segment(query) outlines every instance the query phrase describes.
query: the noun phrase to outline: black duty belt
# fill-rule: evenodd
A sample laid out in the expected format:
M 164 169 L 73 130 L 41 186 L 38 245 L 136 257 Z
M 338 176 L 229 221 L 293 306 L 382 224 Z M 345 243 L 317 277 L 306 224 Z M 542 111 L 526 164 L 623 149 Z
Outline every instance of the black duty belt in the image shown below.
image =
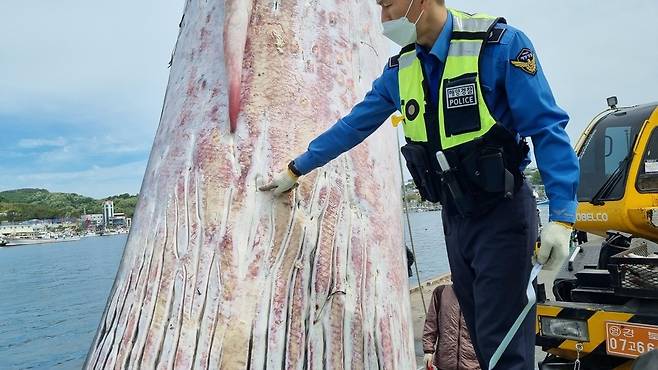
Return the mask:
M 485 213 L 503 199 L 511 199 L 523 183 L 524 177 L 520 169 L 521 164 L 528 152 L 528 145 L 523 141 L 517 142 L 515 136 L 501 125 L 497 124 L 483 136 L 472 141 L 447 150 L 441 151 L 427 143 L 408 142 L 401 150 L 406 160 L 407 166 L 423 200 L 441 204 L 449 210 L 453 210 L 465 217 L 469 217 Z M 437 159 L 437 155 L 445 159 L 441 165 Z

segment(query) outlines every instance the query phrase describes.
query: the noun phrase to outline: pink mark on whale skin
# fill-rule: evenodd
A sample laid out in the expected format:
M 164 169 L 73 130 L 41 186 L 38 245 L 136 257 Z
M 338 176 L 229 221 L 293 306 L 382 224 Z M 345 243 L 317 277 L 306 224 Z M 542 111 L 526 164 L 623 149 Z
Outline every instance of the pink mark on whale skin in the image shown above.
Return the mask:
M 188 109 L 186 109 L 182 112 L 181 113 L 179 123 L 180 126 L 186 126 L 190 121 L 192 116 L 192 112 Z
M 211 121 L 216 123 L 220 121 L 219 110 L 219 106 L 215 105 L 211 108 L 211 109 L 208 115 L 208 116 Z
M 240 111 L 240 105 L 241 101 L 240 96 L 240 80 L 233 75 L 229 83 L 229 110 L 230 132 L 235 133 L 237 126 L 237 121 Z
M 192 99 L 197 97 L 197 90 L 198 88 L 192 79 L 191 78 L 188 82 L 186 91 L 186 95 L 188 99 Z
M 230 133 L 235 133 L 238 122 L 238 118 L 241 108 L 241 94 L 242 76 L 245 48 L 248 41 L 248 33 L 254 2 L 253 0 L 227 0 L 225 3 L 225 18 L 223 28 L 224 50 L 226 69 L 228 80 L 229 119 L 230 129 Z
M 210 32 L 204 27 L 203 27 L 200 32 L 200 39 L 199 52 L 202 53 L 208 48 L 209 44 L 209 40 L 211 36 Z

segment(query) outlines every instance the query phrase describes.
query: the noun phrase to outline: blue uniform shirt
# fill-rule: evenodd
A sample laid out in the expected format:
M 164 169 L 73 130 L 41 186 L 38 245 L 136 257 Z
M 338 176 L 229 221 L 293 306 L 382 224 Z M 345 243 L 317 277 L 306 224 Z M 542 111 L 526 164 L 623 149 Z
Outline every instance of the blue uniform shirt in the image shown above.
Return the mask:
M 493 116 L 503 125 L 520 136 L 532 138 L 537 164 L 549 199 L 550 221 L 574 222 L 577 204 L 576 194 L 579 177 L 579 164 L 564 128 L 570 118 L 556 103 L 530 40 L 523 32 L 508 25 L 500 24 L 495 27 L 505 29 L 499 42 L 487 44 L 481 57 L 480 79 L 485 101 Z M 367 93 L 363 101 L 357 104 L 350 113 L 310 143 L 306 152 L 294 160 L 296 169 L 305 174 L 325 164 L 361 142 L 378 128 L 396 111 L 400 110 L 398 79 L 398 68 L 386 66 L 380 77 L 374 81 L 371 91 Z M 438 92 L 451 39 L 453 22 L 452 15 L 448 14 L 447 23 L 430 51 L 416 44 L 417 54 L 428 76 L 431 95 L 430 106 L 437 106 Z M 534 74 L 511 62 L 525 59 L 530 52 L 538 65 Z M 531 162 L 527 160 L 524 166 Z

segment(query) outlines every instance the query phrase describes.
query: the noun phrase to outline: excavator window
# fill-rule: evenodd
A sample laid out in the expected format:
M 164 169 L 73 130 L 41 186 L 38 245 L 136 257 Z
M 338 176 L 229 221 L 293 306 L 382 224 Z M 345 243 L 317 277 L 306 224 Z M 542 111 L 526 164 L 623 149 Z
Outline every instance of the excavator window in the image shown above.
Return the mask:
M 658 129 L 654 129 L 648 142 L 644 154 L 644 156 L 639 168 L 637 181 L 636 185 L 637 189 L 640 193 L 654 193 L 658 192 Z
M 611 113 L 599 121 L 579 154 L 581 173 L 577 199 L 581 202 L 619 200 L 623 198 L 626 181 L 628 163 L 630 163 L 630 155 L 637 135 L 646 117 L 641 118 L 623 111 Z
M 631 145 L 631 140 L 630 136 L 632 127 L 628 126 L 624 126 L 620 127 L 610 127 L 606 128 L 604 144 L 605 142 L 604 169 L 604 173 L 606 177 L 610 176 L 619 166 L 620 162 L 624 160 L 630 151 Z

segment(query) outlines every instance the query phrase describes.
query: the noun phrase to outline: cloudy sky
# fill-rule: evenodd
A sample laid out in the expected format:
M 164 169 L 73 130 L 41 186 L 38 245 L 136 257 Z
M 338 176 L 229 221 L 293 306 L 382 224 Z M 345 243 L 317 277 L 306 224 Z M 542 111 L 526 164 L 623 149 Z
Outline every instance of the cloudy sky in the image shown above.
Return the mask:
M 4 15 L 0 30 L 0 190 L 28 187 L 40 187 L 55 191 L 75 192 L 96 197 L 126 192 L 136 193 L 139 189 L 159 117 L 168 75 L 167 65 L 175 42 L 184 0 L 117 0 L 109 2 L 73 0 L 0 1 L 0 14 Z M 618 95 L 622 105 L 658 101 L 658 35 L 654 23 L 658 10 L 656 0 L 636 0 L 629 2 L 614 0 L 493 1 L 489 0 L 447 0 L 449 5 L 469 11 L 481 11 L 506 17 L 509 23 L 525 31 L 533 41 L 558 101 L 573 117 L 568 131 L 574 141 L 592 116 L 604 108 L 606 96 Z
M 126 192 L 138 192 L 159 118 L 169 71 L 167 67 L 176 38 L 184 0 L 96 1 L 70 0 L 31 0 L 27 1 L 0 1 L 0 10 L 4 20 L 0 24 L 0 163 L 0 190 L 27 187 L 39 187 L 55 191 L 74 192 L 97 197 Z

